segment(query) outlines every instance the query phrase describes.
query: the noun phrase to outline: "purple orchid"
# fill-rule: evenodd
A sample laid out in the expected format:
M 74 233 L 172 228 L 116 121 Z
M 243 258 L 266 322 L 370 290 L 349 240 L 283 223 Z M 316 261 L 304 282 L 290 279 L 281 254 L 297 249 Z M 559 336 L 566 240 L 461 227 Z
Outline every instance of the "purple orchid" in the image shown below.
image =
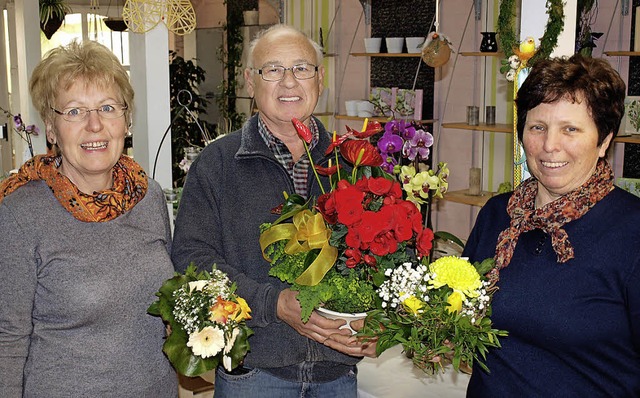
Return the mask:
M 433 136 L 429 133 L 422 130 L 417 130 L 414 135 L 412 139 L 405 141 L 403 148 L 403 155 L 413 162 L 417 156 L 421 159 L 427 159 L 430 153 L 429 147 L 433 145 L 434 140 Z
M 404 142 L 402 138 L 394 133 L 389 131 L 385 131 L 385 132 L 378 142 L 377 145 L 381 153 L 386 154 L 392 154 L 401 151 Z
M 394 120 L 385 124 L 385 133 L 392 133 L 399 136 L 404 140 L 409 140 L 413 138 L 416 132 L 415 127 L 409 122 L 401 119 L 399 120 Z
M 398 164 L 398 160 L 392 156 L 391 156 L 387 154 L 386 157 L 383 153 L 383 159 L 384 159 L 382 164 L 381 167 L 384 171 L 390 174 L 393 174 L 395 166 Z

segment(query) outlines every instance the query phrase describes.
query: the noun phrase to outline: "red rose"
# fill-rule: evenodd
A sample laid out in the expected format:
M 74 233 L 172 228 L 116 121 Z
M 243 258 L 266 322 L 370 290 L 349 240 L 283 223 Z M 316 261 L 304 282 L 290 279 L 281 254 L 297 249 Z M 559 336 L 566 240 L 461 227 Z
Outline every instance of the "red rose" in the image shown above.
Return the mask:
M 364 193 L 360 191 L 355 187 L 350 185 L 344 189 L 338 190 L 334 192 L 335 205 L 338 215 L 338 221 L 343 224 L 349 226 L 359 221 L 364 210 L 362 206 L 362 201 L 364 197 Z
M 432 248 L 432 244 L 434 237 L 433 231 L 429 228 L 424 228 L 418 236 L 416 240 L 416 248 L 419 254 L 424 257 L 429 255 Z
M 376 195 L 383 196 L 389 193 L 391 189 L 394 184 L 394 182 L 383 177 L 379 177 L 375 178 L 368 178 L 368 187 L 371 192 Z
M 321 195 L 318 198 L 316 207 L 323 217 L 327 223 L 332 224 L 336 224 L 338 220 L 338 215 L 335 206 L 335 201 L 332 192 Z

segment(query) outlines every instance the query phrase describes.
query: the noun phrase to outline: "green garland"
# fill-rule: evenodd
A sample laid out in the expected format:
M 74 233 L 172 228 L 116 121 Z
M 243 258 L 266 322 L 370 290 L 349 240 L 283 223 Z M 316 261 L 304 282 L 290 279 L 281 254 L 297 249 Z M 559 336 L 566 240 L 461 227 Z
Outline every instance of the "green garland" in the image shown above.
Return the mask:
M 539 46 L 534 56 L 528 61 L 527 65 L 531 66 L 538 60 L 543 59 L 547 59 L 557 44 L 559 34 L 564 30 L 564 12 L 562 0 L 547 0 L 547 13 L 549 16 L 545 30 Z M 497 31 L 503 53 L 507 59 L 514 54 L 513 49 L 519 46 L 515 33 L 516 5 L 515 0 L 502 0 L 500 4 Z

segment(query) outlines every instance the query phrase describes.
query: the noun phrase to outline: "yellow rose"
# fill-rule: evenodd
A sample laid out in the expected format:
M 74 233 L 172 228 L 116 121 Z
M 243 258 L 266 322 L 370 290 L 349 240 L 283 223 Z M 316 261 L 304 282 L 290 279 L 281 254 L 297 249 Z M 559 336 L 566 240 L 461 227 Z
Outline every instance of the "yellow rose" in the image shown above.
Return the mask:
M 414 296 L 410 296 L 410 297 L 403 301 L 402 303 L 405 308 L 409 311 L 415 315 L 417 314 L 420 309 L 424 306 L 424 304 L 421 300 Z
M 239 297 L 237 297 L 238 307 L 236 313 L 231 318 L 237 322 L 240 322 L 247 319 L 251 319 L 251 315 L 250 314 L 251 310 L 247 303 L 243 298 Z
M 464 298 L 463 294 L 457 291 L 455 291 L 451 293 L 447 299 L 447 303 L 449 304 L 449 308 L 448 306 L 447 309 L 450 313 L 455 312 L 460 312 L 462 308 L 462 303 Z

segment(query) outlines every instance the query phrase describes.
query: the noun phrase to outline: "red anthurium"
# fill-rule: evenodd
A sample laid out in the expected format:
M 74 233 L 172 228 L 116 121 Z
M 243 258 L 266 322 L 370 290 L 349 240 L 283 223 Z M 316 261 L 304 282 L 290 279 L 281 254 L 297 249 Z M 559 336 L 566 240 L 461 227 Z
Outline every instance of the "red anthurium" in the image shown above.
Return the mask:
M 292 118 L 292 122 L 297 132 L 301 139 L 302 139 L 308 144 L 312 143 L 311 142 L 313 137 L 311 131 L 308 126 L 307 126 L 299 120 L 296 118 Z
M 340 151 L 344 158 L 355 166 L 372 166 L 374 167 L 382 165 L 383 160 L 377 149 L 370 143 L 364 140 L 347 140 L 340 145 Z
M 317 165 L 316 164 L 315 168 L 320 175 L 329 176 L 333 175 L 337 172 L 339 167 L 341 168 L 343 166 L 339 165 L 335 165 L 330 167 L 324 167 Z
M 359 139 L 363 139 L 368 138 L 380 132 L 384 131 L 384 129 L 379 122 L 375 121 L 369 121 L 366 126 L 362 131 L 358 131 L 350 127 L 345 125 L 347 132 Z
M 353 136 L 353 134 L 348 132 L 344 134 L 340 135 L 335 134 L 335 130 L 334 133 L 331 144 L 329 146 L 325 152 L 325 156 L 329 155 L 335 148 L 340 146 L 343 142 Z

